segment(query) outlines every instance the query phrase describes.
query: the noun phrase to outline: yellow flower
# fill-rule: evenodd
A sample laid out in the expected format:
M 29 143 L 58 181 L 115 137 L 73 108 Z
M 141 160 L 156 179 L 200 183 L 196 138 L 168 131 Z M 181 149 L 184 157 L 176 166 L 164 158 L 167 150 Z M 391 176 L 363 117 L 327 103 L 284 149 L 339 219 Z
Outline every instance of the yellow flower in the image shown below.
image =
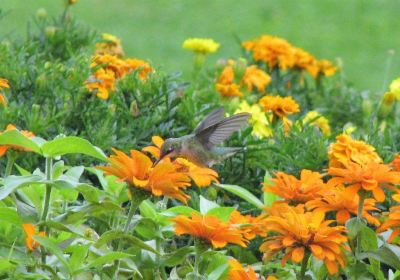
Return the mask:
M 338 68 L 332 64 L 333 63 L 327 60 L 319 60 L 318 63 L 318 72 L 323 75 L 328 77 L 334 75 L 338 70 Z
M 255 137 L 262 138 L 269 137 L 273 136 L 273 132 L 268 121 L 266 114 L 263 112 L 258 104 L 255 104 L 251 106 L 245 101 L 242 101 L 239 105 L 238 109 L 235 112 L 235 114 L 243 112 L 246 112 L 251 114 L 251 118 L 249 119 L 249 123 L 251 124 L 253 128 L 252 133 Z
M 343 134 L 336 136 L 336 142 L 330 145 L 328 152 L 329 162 L 329 167 L 338 167 L 345 168 L 349 162 L 356 163 L 360 165 L 365 165 L 371 162 L 380 163 L 383 161 L 376 152 L 374 147 L 362 141 L 353 140 L 349 135 Z
M 7 104 L 7 100 L 4 94 L 1 93 L 1 90 L 5 88 L 9 88 L 8 80 L 6 79 L 0 78 L 0 104 L 3 104 L 1 105 L 6 106 Z
M 100 55 L 107 54 L 122 57 L 124 56 L 124 52 L 121 44 L 121 40 L 117 37 L 111 34 L 106 33 L 102 33 L 102 38 L 103 42 L 96 43 L 96 54 Z
M 329 122 L 326 118 L 321 115 L 316 111 L 311 111 L 307 113 L 303 120 L 303 123 L 306 124 L 312 125 L 317 127 L 321 130 L 323 134 L 329 136 L 331 132 L 329 124 Z
M 398 100 L 400 99 L 400 77 L 392 81 L 389 88 L 391 92 L 395 93 Z
M 216 52 L 220 46 L 220 44 L 211 39 L 197 38 L 189 38 L 184 41 L 182 47 L 185 49 L 196 52 L 196 53 L 207 54 Z

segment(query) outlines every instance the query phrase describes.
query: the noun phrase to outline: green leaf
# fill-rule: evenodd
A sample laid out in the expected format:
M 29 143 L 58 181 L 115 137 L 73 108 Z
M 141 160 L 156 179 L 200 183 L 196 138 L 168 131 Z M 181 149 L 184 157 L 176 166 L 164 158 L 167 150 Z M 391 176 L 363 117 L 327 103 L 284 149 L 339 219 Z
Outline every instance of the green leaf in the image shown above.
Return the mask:
M 257 207 L 262 207 L 264 206 L 262 202 L 260 200 L 247 190 L 242 187 L 234 185 L 220 184 L 216 184 L 216 186 L 221 188 L 238 196 L 249 203 Z
M 63 231 L 76 234 L 77 235 L 83 237 L 84 235 L 84 234 L 83 230 L 72 225 L 61 223 L 54 221 L 49 221 L 40 224 L 43 224 L 51 228 L 61 231 Z
M 120 252 L 112 252 L 105 255 L 98 257 L 93 261 L 83 268 L 83 270 L 88 270 L 88 269 L 101 266 L 107 263 L 110 263 L 116 260 L 125 258 L 132 257 L 132 255 L 126 253 Z
M 57 258 L 63 265 L 69 272 L 70 270 L 69 264 L 68 262 L 64 256 L 62 250 L 51 240 L 49 238 L 35 235 L 34 234 L 33 239 L 40 244 L 50 252 L 57 257 Z
M 148 200 L 144 200 L 139 206 L 140 212 L 143 217 L 146 217 L 154 220 L 156 219 L 158 214 L 157 213 L 155 206 L 152 202 Z
M 82 138 L 77 137 L 72 136 L 63 137 L 57 138 L 42 145 L 42 150 L 44 157 L 54 157 L 61 156 L 67 154 L 84 154 L 99 159 L 103 161 L 107 161 L 107 158 L 103 151 L 97 147 L 93 145 L 88 141 Z
M 166 254 L 162 256 L 162 261 L 163 265 L 169 267 L 173 267 L 183 263 L 184 260 L 188 258 L 189 255 L 195 251 L 195 248 L 192 246 L 187 246 L 180 248 L 172 253 Z
M 30 184 L 40 184 L 46 181 L 42 176 L 36 175 L 21 176 L 17 176 L 11 175 L 13 176 L 8 176 L 4 181 L 4 185 L 0 190 L 0 200 L 4 199 L 5 198 L 19 188 Z
M 205 214 L 210 215 L 211 215 L 216 217 L 225 222 L 227 222 L 229 219 L 232 213 L 235 209 L 234 207 L 217 207 L 210 210 Z
M 41 150 L 39 145 L 31 138 L 24 136 L 20 131 L 16 130 L 9 130 L 11 131 L 6 131 L 0 134 L 0 145 L 13 145 L 24 148 L 31 151 L 41 154 Z
M 149 218 L 143 218 L 139 220 L 135 226 L 135 230 L 139 235 L 147 240 L 158 238 L 162 238 L 162 236 L 158 229 L 159 227 L 157 223 L 153 220 Z
M 0 273 L 4 272 L 8 270 L 12 270 L 15 266 L 15 264 L 14 264 L 7 259 L 6 258 L 2 258 L 1 260 L 0 258 Z M 3 274 L 2 276 L 4 276 Z
M 376 260 L 384 263 L 398 270 L 400 270 L 400 247 L 388 244 L 385 244 L 377 250 L 373 251 L 369 251 L 361 253 L 360 256 L 361 259 L 368 258 L 372 258 Z
M 225 263 L 221 265 L 214 270 L 208 275 L 207 280 L 217 280 L 221 279 L 221 278 L 229 269 L 229 265 Z
M 22 222 L 22 221 L 17 212 L 16 209 L 12 208 L 4 207 L 0 207 L 0 221 L 3 222 L 7 222 L 15 225 L 19 227 L 21 226 Z
M 355 239 L 361 230 L 365 225 L 361 220 L 357 219 L 357 217 L 355 217 L 348 220 L 345 225 L 347 229 L 347 234 L 349 239 L 351 240 Z
M 111 230 L 104 233 L 100 238 L 94 245 L 98 248 L 111 241 L 118 239 L 123 239 L 125 243 L 126 242 L 137 247 L 151 252 L 155 254 L 160 255 L 161 254 L 143 241 L 138 238 L 126 233 L 124 233 L 120 231 Z
M 81 245 L 83 244 L 77 244 L 70 246 L 67 248 L 71 255 L 69 262 L 71 269 L 73 272 L 75 275 L 75 271 L 79 270 L 82 266 L 88 253 L 89 248 L 92 244 Z
M 184 215 L 189 216 L 194 212 L 198 214 L 200 214 L 198 211 L 190 207 L 186 206 L 175 206 L 161 212 L 162 216 L 163 215 L 172 217 L 178 215 Z
M 76 187 L 76 190 L 82 194 L 84 196 L 85 200 L 91 203 L 99 203 L 100 197 L 99 199 L 100 194 L 100 190 L 90 185 L 86 184 L 81 184 Z
M 272 206 L 272 204 L 276 201 L 280 199 L 279 196 L 273 193 L 267 192 L 264 191 L 263 196 L 264 205 L 267 206 Z M 270 185 L 272 184 L 271 177 L 270 173 L 267 170 L 266 173 L 264 177 L 264 184 L 265 186 Z
M 216 203 L 207 199 L 200 195 L 200 213 L 204 215 L 205 214 L 211 210 L 211 209 L 219 207 L 220 206 Z

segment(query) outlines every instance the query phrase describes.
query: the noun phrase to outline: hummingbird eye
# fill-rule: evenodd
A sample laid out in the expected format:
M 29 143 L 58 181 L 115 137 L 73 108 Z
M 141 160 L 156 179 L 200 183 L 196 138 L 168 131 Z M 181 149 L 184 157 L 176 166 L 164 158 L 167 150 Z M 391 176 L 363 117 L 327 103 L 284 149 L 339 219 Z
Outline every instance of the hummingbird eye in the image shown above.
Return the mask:
M 174 149 L 175 148 L 171 147 L 167 150 L 167 153 L 171 153 Z

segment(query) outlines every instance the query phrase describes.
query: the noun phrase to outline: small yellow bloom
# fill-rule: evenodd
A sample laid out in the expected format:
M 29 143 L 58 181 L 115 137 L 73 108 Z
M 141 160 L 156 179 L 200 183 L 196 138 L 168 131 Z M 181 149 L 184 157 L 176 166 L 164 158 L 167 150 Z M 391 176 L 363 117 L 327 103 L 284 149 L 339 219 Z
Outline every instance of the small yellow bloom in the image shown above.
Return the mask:
M 251 118 L 249 119 L 249 123 L 251 124 L 253 128 L 252 133 L 255 137 L 262 138 L 271 137 L 273 136 L 273 132 L 271 128 L 270 129 L 270 124 L 265 113 L 263 112 L 258 104 L 255 104 L 251 106 L 245 101 L 242 101 L 239 105 L 238 109 L 235 112 L 235 114 L 243 112 L 246 112 L 251 114 Z
M 118 57 L 122 57 L 124 56 L 124 52 L 121 44 L 121 40 L 117 37 L 111 34 L 107 33 L 103 33 L 102 36 L 102 42 L 97 43 L 96 46 L 96 54 L 100 55 L 105 54 L 113 55 Z
M 397 100 L 399 100 L 400 98 L 400 77 L 392 81 L 389 88 L 390 90 L 390 92 L 392 92 L 397 95 L 396 96 Z
M 319 73 L 320 73 L 327 77 L 330 76 L 334 75 L 338 70 L 338 68 L 332 64 L 333 63 L 327 60 L 320 60 L 318 61 Z
M 9 88 L 8 80 L 3 78 L 0 78 L 0 89 L 5 88 Z
M 312 125 L 317 127 L 321 130 L 323 134 L 329 136 L 331 132 L 329 124 L 329 122 L 326 118 L 321 115 L 316 111 L 311 111 L 307 113 L 303 120 L 303 123 L 306 124 Z
M 216 42 L 212 39 L 194 38 L 189 38 L 183 42 L 182 48 L 198 53 L 205 54 L 213 53 L 217 51 L 220 46 L 220 44 Z

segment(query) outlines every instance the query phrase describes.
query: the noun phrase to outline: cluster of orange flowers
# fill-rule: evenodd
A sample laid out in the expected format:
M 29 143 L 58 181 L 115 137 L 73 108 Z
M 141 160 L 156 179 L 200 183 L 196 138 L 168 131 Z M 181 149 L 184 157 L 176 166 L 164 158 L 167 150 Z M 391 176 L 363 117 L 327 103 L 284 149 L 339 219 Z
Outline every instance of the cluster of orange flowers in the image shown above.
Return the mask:
M 9 149 L 18 150 L 27 151 L 26 149 L 13 145 L 0 145 L 0 157 L 3 157 Z M 32 138 L 36 136 L 32 133 L 33 132 L 23 130 L 21 131 L 20 131 L 23 135 L 29 138 Z M 17 130 L 17 129 L 14 125 L 10 124 L 8 125 L 7 125 L 6 129 L 4 132 L 6 131 Z
M 115 90 L 115 84 L 117 80 L 123 78 L 127 74 L 133 71 L 138 71 L 138 77 L 144 81 L 153 70 L 149 64 L 142 60 L 132 58 L 126 59 L 122 59 L 114 55 L 106 54 L 102 54 L 100 55 L 95 55 L 92 60 L 91 67 L 95 71 L 91 77 L 85 83 L 88 90 L 92 91 L 96 91 L 96 95 L 100 98 L 106 100 L 109 98 L 110 92 Z
M 318 60 L 313 56 L 304 50 L 296 47 L 292 45 L 287 41 L 279 37 L 267 35 L 264 35 L 260 37 L 250 41 L 243 42 L 242 45 L 248 51 L 252 52 L 253 58 L 257 62 L 261 61 L 266 63 L 270 69 L 276 68 L 277 67 L 282 70 L 295 69 L 304 70 L 311 74 L 314 78 L 321 75 L 328 76 L 334 75 L 337 69 L 329 60 Z
M 2 92 L 2 90 L 6 88 L 8 89 L 9 87 L 8 80 L 3 78 L 0 78 L 0 104 L 3 104 L 1 105 L 6 106 L 7 104 L 7 100 L 5 96 Z
M 166 196 L 177 199 L 186 203 L 190 197 L 183 191 L 192 185 L 192 180 L 198 187 L 204 187 L 208 186 L 213 182 L 217 181 L 218 174 L 213 170 L 208 168 L 200 167 L 184 159 L 177 159 L 173 161 L 169 158 L 165 158 L 157 164 L 148 156 L 144 152 L 148 152 L 158 159 L 160 154 L 160 148 L 163 143 L 163 138 L 157 136 L 153 137 L 154 146 L 144 148 L 143 152 L 134 150 L 130 150 L 130 156 L 113 148 L 115 155 L 110 155 L 109 160 L 110 166 L 102 166 L 97 168 L 102 170 L 108 175 L 113 175 L 126 182 L 130 188 L 137 188 L 148 192 L 156 196 Z
M 264 71 L 258 68 L 256 65 L 246 66 L 244 61 L 236 62 L 230 59 L 227 64 L 224 68 L 219 77 L 216 85 L 216 89 L 221 96 L 226 97 L 242 97 L 245 95 L 242 93 L 243 89 L 244 89 L 251 93 L 255 88 L 260 93 L 264 92 L 271 80 L 270 76 Z

